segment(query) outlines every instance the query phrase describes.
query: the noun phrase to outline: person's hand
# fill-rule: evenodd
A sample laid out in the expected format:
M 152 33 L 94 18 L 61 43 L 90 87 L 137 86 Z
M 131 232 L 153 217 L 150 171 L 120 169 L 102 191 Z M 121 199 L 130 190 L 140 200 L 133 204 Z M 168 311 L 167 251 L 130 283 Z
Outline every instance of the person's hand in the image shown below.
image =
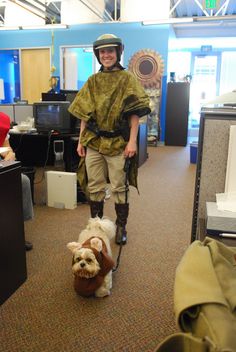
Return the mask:
M 3 155 L 5 161 L 15 161 L 15 153 L 12 151 L 7 152 L 5 155 Z
M 134 156 L 136 154 L 137 148 L 136 142 L 129 141 L 125 148 L 124 153 L 125 158 L 130 158 Z
M 79 143 L 77 148 L 77 152 L 80 157 L 85 157 L 86 153 L 84 146 L 80 143 Z

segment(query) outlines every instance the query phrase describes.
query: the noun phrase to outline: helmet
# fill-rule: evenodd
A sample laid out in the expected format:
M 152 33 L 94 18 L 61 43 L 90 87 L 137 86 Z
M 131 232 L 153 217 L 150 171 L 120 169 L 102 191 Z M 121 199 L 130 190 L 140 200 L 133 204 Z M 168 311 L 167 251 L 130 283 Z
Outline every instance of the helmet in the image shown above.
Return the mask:
M 93 44 L 93 50 L 96 57 L 100 64 L 99 55 L 99 49 L 109 47 L 116 47 L 117 55 L 117 62 L 121 61 L 120 60 L 123 49 L 122 39 L 112 34 L 104 34 L 100 36 L 99 36 L 95 42 Z

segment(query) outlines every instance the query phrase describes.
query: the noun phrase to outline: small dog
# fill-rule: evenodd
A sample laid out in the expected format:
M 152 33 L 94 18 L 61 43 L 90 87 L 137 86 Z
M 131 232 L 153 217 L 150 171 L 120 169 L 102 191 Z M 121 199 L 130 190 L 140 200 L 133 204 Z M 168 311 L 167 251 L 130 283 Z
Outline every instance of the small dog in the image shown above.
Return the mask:
M 115 236 L 116 226 L 110 219 L 97 217 L 95 218 L 90 218 L 86 227 L 80 234 L 79 237 L 78 242 L 71 242 L 67 244 L 67 248 L 71 250 L 73 254 L 72 269 L 74 276 L 74 286 L 75 290 L 79 295 L 87 297 L 93 295 L 97 297 L 104 297 L 110 295 L 110 291 L 112 287 L 112 269 L 114 266 L 114 260 L 113 262 L 110 243 L 111 239 Z

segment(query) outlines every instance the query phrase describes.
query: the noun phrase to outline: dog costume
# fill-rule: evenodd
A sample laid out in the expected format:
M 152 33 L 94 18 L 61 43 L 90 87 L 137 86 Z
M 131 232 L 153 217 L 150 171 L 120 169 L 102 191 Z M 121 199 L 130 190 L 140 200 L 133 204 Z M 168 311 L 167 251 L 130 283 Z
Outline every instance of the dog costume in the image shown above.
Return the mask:
M 91 278 L 83 278 L 75 275 L 74 280 L 74 288 L 77 293 L 82 296 L 87 297 L 94 295 L 95 291 L 103 284 L 104 278 L 108 273 L 113 268 L 115 264 L 113 260 L 108 254 L 107 248 L 105 243 L 102 238 L 98 237 L 102 242 L 102 249 L 103 250 L 99 251 L 92 247 L 90 242 L 92 238 L 96 238 L 92 237 L 83 243 L 81 248 L 87 248 L 92 250 L 99 264 L 100 269 L 97 275 Z M 74 264 L 74 256 L 73 258 L 72 265 Z

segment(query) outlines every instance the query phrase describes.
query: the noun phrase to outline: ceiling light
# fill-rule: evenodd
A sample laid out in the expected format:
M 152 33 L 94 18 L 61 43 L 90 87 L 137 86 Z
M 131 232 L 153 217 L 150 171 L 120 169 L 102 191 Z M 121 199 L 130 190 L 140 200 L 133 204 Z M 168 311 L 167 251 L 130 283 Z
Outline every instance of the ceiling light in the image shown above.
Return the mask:
M 193 17 L 193 21 L 196 22 L 213 21 L 235 21 L 236 19 L 236 15 L 226 15 L 224 16 L 205 16 Z
M 27 26 L 22 26 L 21 28 L 25 30 L 39 30 L 56 29 L 67 29 L 69 26 L 65 24 L 47 24 L 47 25 Z
M 145 25 L 158 25 L 167 24 L 184 23 L 188 23 L 193 22 L 193 18 L 191 17 L 184 17 L 180 18 L 175 18 L 159 19 L 151 21 L 143 21 L 142 24 Z
M 19 26 L 0 26 L 0 31 L 3 30 L 19 30 L 20 29 Z

